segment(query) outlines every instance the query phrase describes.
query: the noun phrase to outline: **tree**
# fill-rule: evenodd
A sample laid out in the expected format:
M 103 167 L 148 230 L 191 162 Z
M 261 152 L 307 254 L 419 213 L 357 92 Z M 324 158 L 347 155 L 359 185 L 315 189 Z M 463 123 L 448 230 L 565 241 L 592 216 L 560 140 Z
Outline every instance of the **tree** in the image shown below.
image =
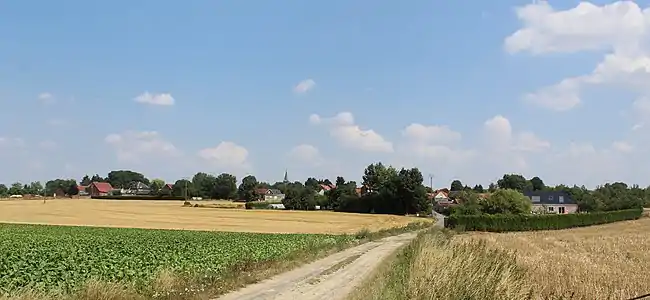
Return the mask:
M 320 183 L 314 178 L 310 177 L 305 181 L 304 186 L 313 190 L 313 191 L 317 191 L 320 190 Z
M 115 171 L 108 172 L 107 181 L 115 188 L 125 188 L 129 187 L 131 183 L 136 182 L 141 182 L 145 184 L 149 185 L 149 181 L 143 174 L 136 172 L 128 170 L 119 170 Z
M 482 185 L 480 184 L 476 185 L 475 185 L 472 190 L 475 192 L 480 193 L 484 193 L 485 191 Z
M 166 184 L 164 180 L 160 179 L 152 179 L 150 185 L 149 185 L 152 192 L 152 193 L 157 194 L 160 192 L 160 191 L 165 185 Z
M 477 193 L 463 191 L 457 198 L 462 200 L 459 205 L 452 208 L 450 213 L 456 215 L 475 215 L 481 213 L 481 206 L 478 197 Z
M 187 199 L 196 196 L 196 192 L 193 185 L 191 181 L 184 179 L 180 179 L 175 182 L 172 191 L 172 195 L 176 197 L 184 197 Z
M 259 196 L 257 194 L 255 190 L 257 188 L 258 182 L 255 176 L 249 175 L 242 179 L 242 183 L 238 186 L 238 197 L 247 201 L 247 202 L 254 201 L 258 200 Z
M 530 184 L 532 188 L 533 191 L 540 191 L 546 189 L 546 187 L 544 183 L 541 178 L 540 178 L 536 176 L 530 179 Z
M 532 205 L 529 199 L 518 191 L 511 189 L 499 189 L 493 193 L 486 199 L 480 202 L 481 210 L 483 213 L 492 214 L 526 214 L 531 213 L 531 209 Z
M 366 188 L 367 192 L 372 193 L 378 191 L 382 185 L 386 184 L 386 182 L 397 175 L 397 170 L 391 166 L 387 167 L 380 162 L 368 165 L 364 171 L 363 180 L 362 184 Z
M 71 183 L 66 190 L 66 194 L 69 196 L 79 195 L 79 191 L 78 186 L 76 181 L 75 181 Z
M 493 192 L 497 190 L 497 185 L 493 183 L 490 183 L 488 188 L 488 192 L 492 193 Z
M 43 185 L 39 181 L 35 181 L 30 183 L 29 188 L 30 194 L 39 195 L 43 195 L 44 191 Z
M 227 173 L 223 173 L 218 175 L 214 181 L 214 191 L 213 195 L 215 199 L 237 199 L 237 180 L 235 176 Z
M 47 196 L 52 196 L 56 193 L 64 193 L 68 195 L 71 190 L 71 186 L 74 184 L 76 189 L 77 185 L 77 181 L 74 179 L 55 179 L 46 182 L 44 189 L 44 194 Z M 78 194 L 78 188 L 77 191 L 74 195 Z M 57 196 L 63 196 L 62 194 Z
M 450 191 L 462 191 L 463 189 L 463 185 L 461 181 L 459 180 L 453 180 L 450 187 Z
M 214 191 L 216 179 L 213 175 L 201 172 L 197 172 L 192 178 L 192 182 L 195 189 L 198 195 L 203 198 L 212 198 L 214 194 Z
M 85 186 L 87 186 L 91 184 L 92 182 L 91 178 L 87 175 L 86 175 L 81 179 L 80 184 L 80 185 Z
M 4 184 L 0 184 L 0 198 L 7 197 L 9 195 L 9 191 L 8 187 Z
M 291 184 L 285 197 L 282 202 L 286 209 L 297 210 L 314 210 L 316 205 L 315 193 L 311 188 L 303 185 L 299 181 Z
M 109 182 L 104 178 L 103 178 L 97 174 L 93 175 L 91 179 L 90 178 L 91 183 L 94 182 Z
M 19 182 L 15 182 L 17 183 L 13 183 L 9 189 L 9 194 L 12 195 L 23 195 L 24 193 L 23 188 L 23 184 Z
M 532 185 L 526 178 L 521 175 L 517 174 L 505 174 L 502 178 L 497 181 L 498 189 L 511 189 L 516 190 L 520 192 L 532 190 Z

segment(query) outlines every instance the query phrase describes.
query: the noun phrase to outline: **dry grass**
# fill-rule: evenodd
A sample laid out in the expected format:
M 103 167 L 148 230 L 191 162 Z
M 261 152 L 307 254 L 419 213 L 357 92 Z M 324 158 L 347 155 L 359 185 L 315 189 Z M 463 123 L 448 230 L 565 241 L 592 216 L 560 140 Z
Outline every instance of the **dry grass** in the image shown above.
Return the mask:
M 380 300 L 431 299 L 452 300 L 459 299 L 472 300 L 495 299 L 527 299 L 530 286 L 521 279 L 525 270 L 516 265 L 513 254 L 507 252 L 488 248 L 484 242 L 452 243 L 448 233 L 437 231 L 421 234 L 411 245 L 406 247 L 389 262 L 385 264 L 367 281 L 348 298 L 352 300 Z
M 626 299 L 645 294 L 650 293 L 650 229 L 650 218 L 643 218 L 639 220 L 622 222 L 598 226 L 556 231 L 523 232 L 498 234 L 486 233 L 475 233 L 459 235 L 455 239 L 461 243 L 478 241 L 485 241 L 489 245 L 498 249 L 515 250 L 517 254 L 517 263 L 527 269 L 526 281 L 534 284 L 536 298 L 567 299 Z
M 20 200 L 0 201 L 0 222 L 11 223 L 28 223 L 39 224 L 142 228 L 202 230 L 267 233 L 355 233 L 365 228 L 371 231 L 404 226 L 414 221 L 424 219 L 411 217 L 383 215 L 354 214 L 314 211 L 241 210 L 233 209 L 207 209 L 182 207 L 182 201 L 104 200 L 69 199 L 67 200 L 29 201 Z

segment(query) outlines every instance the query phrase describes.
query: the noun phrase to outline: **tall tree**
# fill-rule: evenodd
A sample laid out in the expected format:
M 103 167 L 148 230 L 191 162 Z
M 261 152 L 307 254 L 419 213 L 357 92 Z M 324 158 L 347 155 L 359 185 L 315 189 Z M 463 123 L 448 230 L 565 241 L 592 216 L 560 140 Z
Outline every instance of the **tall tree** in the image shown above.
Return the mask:
M 314 178 L 310 177 L 305 181 L 304 186 L 306 187 L 313 190 L 313 191 L 317 191 L 320 190 L 319 181 Z
M 213 195 L 215 199 L 237 199 L 237 180 L 235 176 L 227 173 L 222 173 L 216 177 L 214 184 L 214 195 Z
M 119 170 L 115 171 L 108 172 L 107 181 L 115 188 L 127 188 L 134 182 L 141 182 L 145 184 L 149 185 L 149 181 L 143 174 L 136 172 L 128 170 Z
M 9 191 L 8 187 L 4 184 L 0 184 L 0 198 L 7 197 L 9 195 Z
M 464 187 L 461 181 L 459 180 L 453 180 L 450 186 L 450 191 L 462 191 Z
M 14 182 L 9 189 L 9 194 L 14 195 L 22 195 L 24 194 L 23 187 L 24 187 L 22 183 L 18 182 Z
M 384 185 L 389 180 L 397 176 L 397 171 L 394 167 L 390 166 L 385 166 L 380 162 L 368 165 L 364 171 L 363 180 L 363 185 L 369 193 L 377 192 L 383 184 Z
M 43 185 L 38 181 L 34 181 L 36 182 L 31 182 L 29 186 L 30 193 L 36 195 L 43 195 L 44 191 Z
M 99 175 L 98 174 L 94 174 L 96 175 L 93 175 L 91 179 L 90 178 L 91 183 L 94 182 L 107 182 L 107 180 Z
M 242 183 L 238 186 L 238 195 L 240 199 L 245 199 L 247 202 L 259 200 L 255 190 L 257 188 L 258 182 L 255 176 L 249 175 L 242 179 Z
M 91 178 L 87 175 L 86 175 L 81 179 L 80 184 L 80 185 L 85 186 L 87 186 L 91 184 L 92 182 Z
M 211 198 L 214 193 L 214 189 L 216 178 L 212 175 L 202 172 L 198 172 L 192 177 L 192 181 L 193 185 L 197 192 L 200 197 L 207 198 Z
M 474 186 L 473 191 L 479 193 L 484 193 L 485 191 L 482 185 L 480 184 Z
M 149 186 L 152 192 L 156 194 L 160 192 L 160 191 L 165 185 L 166 184 L 164 180 L 160 179 L 156 178 L 158 179 L 152 179 L 150 184 Z
M 499 189 L 511 189 L 516 190 L 520 192 L 532 190 L 532 185 L 526 178 L 521 175 L 517 174 L 504 174 L 502 178 L 497 181 L 497 186 L 498 184 Z
M 180 179 L 175 182 L 172 191 L 173 196 L 178 197 L 184 197 L 188 199 L 197 195 L 193 185 L 191 181 L 184 179 Z
M 536 176 L 530 179 L 530 184 L 532 188 L 533 191 L 540 191 L 546 189 L 546 187 L 542 179 Z

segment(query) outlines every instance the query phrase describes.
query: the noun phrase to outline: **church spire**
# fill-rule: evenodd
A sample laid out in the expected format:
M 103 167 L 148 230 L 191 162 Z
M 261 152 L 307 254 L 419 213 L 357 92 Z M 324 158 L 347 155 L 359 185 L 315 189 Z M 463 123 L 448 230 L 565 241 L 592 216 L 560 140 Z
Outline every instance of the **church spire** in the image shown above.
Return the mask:
M 284 182 L 288 182 L 289 181 L 288 178 L 288 173 L 286 169 L 285 168 L 285 172 L 283 180 Z

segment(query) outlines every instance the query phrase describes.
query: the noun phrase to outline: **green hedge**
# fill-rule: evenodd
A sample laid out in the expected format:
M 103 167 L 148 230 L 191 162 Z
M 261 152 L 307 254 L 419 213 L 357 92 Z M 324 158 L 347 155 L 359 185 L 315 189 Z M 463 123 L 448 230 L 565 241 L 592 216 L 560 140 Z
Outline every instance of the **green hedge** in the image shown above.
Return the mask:
M 121 200 L 185 200 L 185 198 L 183 197 L 165 196 L 158 196 L 136 195 L 128 195 L 122 196 L 112 195 L 108 195 L 106 196 L 93 196 L 90 198 L 94 199 L 98 199 Z
M 602 224 L 620 221 L 637 219 L 641 217 L 643 210 L 641 209 L 624 210 L 603 212 L 568 214 L 524 215 L 509 215 L 501 214 L 489 215 L 485 214 L 481 215 L 453 215 L 445 219 L 445 227 L 471 231 L 483 231 L 496 232 L 519 231 L 544 230 L 562 229 Z
M 270 206 L 272 204 L 282 204 L 282 202 L 278 202 L 258 201 L 253 201 L 251 202 L 246 202 L 245 207 L 247 209 L 271 209 Z

